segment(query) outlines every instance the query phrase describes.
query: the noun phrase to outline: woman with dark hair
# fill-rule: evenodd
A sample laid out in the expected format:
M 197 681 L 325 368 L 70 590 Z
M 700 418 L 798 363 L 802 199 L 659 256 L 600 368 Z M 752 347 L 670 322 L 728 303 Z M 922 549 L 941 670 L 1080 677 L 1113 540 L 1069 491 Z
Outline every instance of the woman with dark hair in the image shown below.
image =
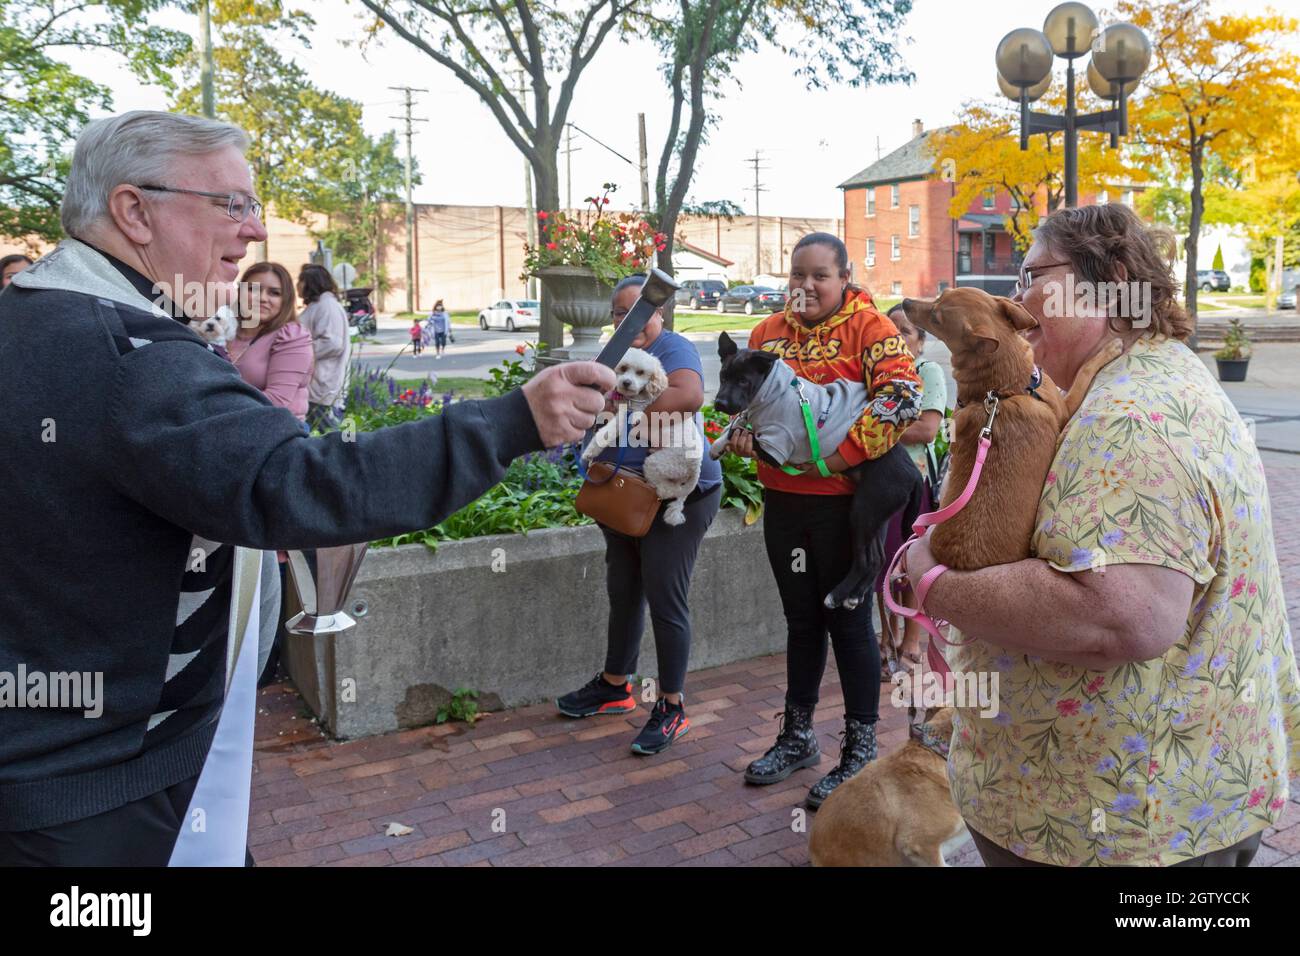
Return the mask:
M 273 404 L 288 409 L 304 424 L 308 405 L 308 390 L 313 368 L 312 338 L 295 318 L 296 304 L 293 283 L 287 270 L 280 263 L 260 262 L 249 267 L 240 280 L 251 292 L 247 306 L 249 314 L 241 317 L 237 337 L 227 344 L 227 351 L 245 381 L 262 391 Z
M 33 264 L 33 260 L 24 254 L 9 254 L 0 259 L 0 290 L 8 286 L 14 276 Z
M 450 330 L 450 318 L 444 307 L 443 300 L 439 299 L 435 303 L 426 323 L 426 331 L 431 334 L 436 349 L 435 358 L 441 358 L 445 351 Z
M 1300 773 L 1300 689 L 1261 458 L 1246 424 L 1201 360 L 1183 344 L 1191 329 L 1171 274 L 1172 236 L 1149 228 L 1126 206 L 1110 204 L 1059 210 L 1042 222 L 1025 257 L 1015 299 L 1039 324 L 1025 333 L 1036 359 L 1058 388 L 1069 389 L 1083 364 L 1118 337 L 1125 350 L 1096 374 L 1081 406 L 1065 428 L 1038 504 L 1028 559 L 972 571 L 947 570 L 933 579 L 924 610 L 954 626 L 945 657 L 953 672 L 1000 675 L 995 708 L 958 705 L 948 764 L 953 796 L 987 865 L 1246 866 L 1288 804 L 1288 778 Z M 936 566 L 926 537 L 908 551 L 906 573 L 914 581 Z M 990 455 L 998 455 L 998 422 L 993 422 Z
M 306 264 L 301 267 L 298 280 L 298 291 L 305 305 L 298 321 L 311 336 L 314 355 L 313 373 L 308 392 L 308 408 L 306 420 L 311 427 L 322 430 L 337 427 L 338 423 L 334 410 L 342 396 L 350 351 L 347 314 L 337 297 L 337 286 L 328 270 L 317 264 Z
M 870 601 L 854 609 L 826 609 L 822 600 L 847 573 L 851 564 L 850 507 L 855 484 L 840 472 L 865 460 L 878 458 L 899 441 L 918 413 L 920 382 L 912 359 L 894 324 L 878 311 L 869 293 L 851 284 L 846 247 L 835 235 L 814 232 L 801 238 L 792 251 L 787 308 L 759 323 L 750 335 L 749 347 L 778 353 L 801 377 L 820 384 L 843 378 L 865 383 L 869 391 L 869 404 L 840 447 L 826 450 L 830 477 L 821 477 L 813 465 L 796 477 L 759 461 L 758 476 L 765 488 L 764 533 L 766 548 L 788 625 L 786 705 L 775 744 L 746 770 L 746 781 L 765 785 L 783 780 L 797 769 L 817 765 L 821 754 L 812 720 L 831 640 L 844 696 L 845 726 L 839 763 L 810 789 L 808 804 L 816 809 L 837 786 L 877 756 L 876 734 L 881 680 L 880 652 L 872 625 Z M 752 435 L 745 431 L 732 436 L 729 450 L 753 458 Z
M 580 688 L 557 699 L 557 708 L 568 717 L 629 713 L 638 704 L 628 676 L 636 671 L 647 603 L 654 631 L 658 666 L 657 700 L 646 725 L 631 744 L 633 754 L 658 754 L 689 730 L 683 698 L 692 635 L 688 596 L 694 563 L 703 537 L 719 509 L 722 481 L 720 464 L 709 456 L 700 413 L 704 397 L 703 366 L 694 344 L 685 337 L 663 327 L 662 312 L 657 310 L 631 345 L 658 358 L 668 376 L 668 389 L 646 409 L 654 435 L 654 414 L 692 415 L 701 438 L 701 470 L 697 486 L 685 501 L 683 525 L 665 525 L 662 504 L 648 534 L 636 539 L 601 526 L 606 544 L 606 583 L 610 608 L 604 669 Z M 645 276 L 627 276 L 615 287 L 610 314 L 617 328 L 639 296 Z M 625 449 L 608 448 L 598 460 L 614 462 L 622 455 L 622 469 L 640 470 L 650 449 L 636 446 L 634 434 Z

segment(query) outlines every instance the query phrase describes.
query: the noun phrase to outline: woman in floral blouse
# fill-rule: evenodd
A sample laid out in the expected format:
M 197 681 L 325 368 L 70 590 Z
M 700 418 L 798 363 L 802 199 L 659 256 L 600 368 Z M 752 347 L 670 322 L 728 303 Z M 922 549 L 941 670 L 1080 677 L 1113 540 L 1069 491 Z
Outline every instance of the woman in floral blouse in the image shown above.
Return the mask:
M 1040 500 L 1031 559 L 972 572 L 945 571 L 930 589 L 926 612 L 951 622 L 961 645 L 944 650 L 953 671 L 997 673 L 999 694 L 995 717 L 959 706 L 948 765 L 953 797 L 989 865 L 1247 865 L 1289 798 L 1289 777 L 1300 771 L 1300 691 L 1261 460 L 1247 426 L 1199 358 L 1182 343 L 1191 331 L 1157 236 L 1127 207 L 1112 204 L 1057 211 L 1042 224 L 1025 259 L 1016 298 L 1041 324 L 1026 334 L 1039 362 L 1059 387 L 1067 388 L 1084 362 L 1118 334 L 1126 351 L 1100 371 L 1076 416 L 1068 423 Z M 908 554 L 908 575 L 916 580 L 935 564 L 924 543 Z

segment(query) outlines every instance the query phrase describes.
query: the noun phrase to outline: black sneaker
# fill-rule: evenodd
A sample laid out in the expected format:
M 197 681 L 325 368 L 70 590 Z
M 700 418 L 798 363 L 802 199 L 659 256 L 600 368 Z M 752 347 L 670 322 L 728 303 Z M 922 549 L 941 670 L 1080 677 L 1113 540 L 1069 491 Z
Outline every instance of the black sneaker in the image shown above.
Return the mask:
M 579 718 L 602 714 L 617 714 L 628 713 L 636 708 L 637 702 L 633 695 L 631 681 L 620 685 L 613 685 L 607 682 L 599 672 L 592 680 L 577 690 L 561 697 L 556 700 L 557 709 L 565 716 Z
M 661 698 L 654 707 L 649 720 L 638 736 L 631 745 L 631 751 L 636 754 L 647 755 L 657 754 L 668 748 L 674 741 L 687 733 L 691 729 L 682 704 L 672 704 L 665 698 Z

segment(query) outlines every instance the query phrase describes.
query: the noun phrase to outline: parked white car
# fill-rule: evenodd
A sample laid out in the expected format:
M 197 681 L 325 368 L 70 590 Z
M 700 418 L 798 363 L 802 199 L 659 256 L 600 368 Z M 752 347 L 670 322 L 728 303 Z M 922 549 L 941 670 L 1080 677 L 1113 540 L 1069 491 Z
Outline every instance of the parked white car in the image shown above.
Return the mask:
M 501 329 L 514 332 L 518 329 L 538 329 L 540 325 L 540 303 L 536 300 L 500 300 L 480 312 L 478 319 L 480 330 Z

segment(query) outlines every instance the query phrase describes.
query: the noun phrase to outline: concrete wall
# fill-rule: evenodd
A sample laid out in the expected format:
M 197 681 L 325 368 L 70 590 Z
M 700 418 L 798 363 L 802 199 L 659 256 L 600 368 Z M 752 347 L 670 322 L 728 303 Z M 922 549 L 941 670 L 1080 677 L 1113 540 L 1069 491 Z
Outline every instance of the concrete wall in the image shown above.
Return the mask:
M 360 570 L 348 607 L 363 601 L 367 609 L 355 628 L 332 640 L 291 638 L 289 669 L 306 699 L 334 735 L 346 739 L 428 724 L 459 686 L 480 691 L 480 702 L 491 710 L 549 699 L 580 686 L 603 667 L 608 606 L 605 588 L 604 543 L 599 529 L 589 526 L 443 543 L 434 554 L 421 545 L 369 551 Z M 745 527 L 740 509 L 721 510 L 701 546 L 691 590 L 693 631 L 692 669 L 752 658 L 785 649 L 786 627 L 764 549 L 761 524 Z M 642 677 L 657 675 L 653 636 L 648 621 L 638 671 Z M 355 682 L 355 701 L 342 700 L 348 678 Z

